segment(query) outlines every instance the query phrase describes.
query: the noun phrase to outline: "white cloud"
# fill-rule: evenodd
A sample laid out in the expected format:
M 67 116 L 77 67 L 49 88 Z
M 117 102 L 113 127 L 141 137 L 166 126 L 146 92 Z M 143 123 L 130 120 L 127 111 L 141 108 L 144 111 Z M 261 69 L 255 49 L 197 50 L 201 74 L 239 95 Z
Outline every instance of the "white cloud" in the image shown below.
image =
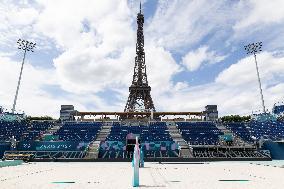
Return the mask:
M 278 51 L 284 48 L 283 43 L 278 43 L 284 39 L 284 1 L 280 0 L 272 0 L 274 1 L 266 0 L 251 0 L 249 1 L 239 1 L 235 7 L 234 13 L 239 15 L 230 26 L 232 30 L 228 39 L 226 39 L 226 45 L 230 45 L 238 43 L 242 46 L 247 44 L 251 42 L 262 41 L 264 45 L 263 48 L 268 51 Z
M 42 8 L 42 11 L 35 26 L 36 29 L 51 38 L 55 40 L 57 44 L 65 50 L 72 48 L 84 48 L 90 46 L 99 46 L 103 50 L 112 51 L 113 48 L 122 47 L 133 40 L 134 34 L 130 27 L 132 22 L 133 18 L 125 0 L 124 1 L 114 0 L 98 1 L 100 0 L 84 0 L 71 3 L 67 0 L 62 0 L 60 1 L 38 1 Z M 90 31 L 84 31 L 84 23 L 87 24 Z
M 230 67 L 220 73 L 216 79 L 216 82 L 221 83 L 227 86 L 245 86 L 250 87 L 255 84 L 257 80 L 255 63 L 253 55 L 240 60 L 237 64 L 230 65 Z M 284 79 L 284 57 L 278 57 L 272 53 L 264 52 L 257 55 L 257 60 L 261 79 L 265 85 L 272 85 L 276 83 L 281 81 L 281 79 Z
M 220 62 L 224 60 L 226 56 L 222 56 L 218 55 L 217 54 L 215 51 L 211 51 L 207 50 L 210 48 L 207 46 L 202 46 L 196 50 L 188 52 L 182 59 L 182 64 L 186 66 L 189 71 L 195 71 L 199 69 L 202 65 L 207 63 L 210 64 L 214 64 Z
M 171 90 L 173 86 L 172 79 L 175 74 L 181 71 L 181 69 L 177 64 L 173 58 L 170 52 L 166 51 L 164 48 L 160 47 L 150 46 L 146 46 L 146 62 L 148 78 L 149 78 L 148 81 L 151 87 L 154 94 L 157 98 L 162 93 L 164 93 Z
M 134 61 L 135 54 L 135 31 L 131 24 L 135 19 L 128 7 L 126 1 L 96 1 L 84 0 L 72 4 L 68 1 L 52 2 L 48 1 L 40 2 L 43 8 L 43 10 L 39 17 L 39 20 L 35 27 L 45 35 L 55 40 L 56 44 L 65 51 L 54 59 L 54 63 L 61 87 L 69 92 L 78 93 L 82 93 L 91 92 L 95 93 L 113 87 L 121 87 L 131 80 L 132 62 Z
M 43 114 L 51 115 L 55 115 L 58 111 L 55 114 L 54 110 L 59 108 L 58 106 L 60 101 L 54 99 L 47 93 L 40 89 L 40 86 L 54 84 L 56 78 L 52 77 L 53 74 L 51 70 L 46 70 L 38 69 L 32 66 L 26 61 L 23 71 L 22 79 L 17 102 L 16 110 L 23 110 L 28 113 L 35 115 Z M 0 57 L 0 77 L 1 75 L 0 84 L 0 88 L 3 89 L 1 94 L 0 92 L 1 105 L 7 108 L 12 108 L 12 104 L 14 99 L 15 92 L 18 79 L 18 75 L 20 70 L 21 64 L 20 62 L 15 62 L 6 57 Z
M 169 99 L 168 95 L 162 95 L 159 99 L 159 105 L 164 109 L 175 111 L 190 110 L 201 111 L 206 104 L 217 104 L 221 115 L 228 114 L 249 114 L 253 110 L 262 110 L 259 91 L 254 61 L 253 57 L 247 57 L 240 60 L 219 74 L 214 82 L 202 85 L 191 87 L 177 91 L 172 92 Z M 283 100 L 284 95 L 284 57 L 279 57 L 272 53 L 264 52 L 257 56 L 258 60 L 261 79 L 263 86 L 264 98 L 267 109 L 271 110 L 274 103 Z
M 59 104 L 69 103 L 77 103 L 78 109 L 85 110 L 90 106 L 96 108 L 96 110 L 103 110 L 107 107 L 108 110 L 122 110 L 121 103 L 125 103 L 127 96 L 127 89 L 131 82 L 134 63 L 135 51 L 135 37 L 136 24 L 133 28 L 132 23 L 135 19 L 135 15 L 129 10 L 125 1 L 92 1 L 87 0 L 74 3 L 69 3 L 69 1 L 60 1 L 56 2 L 48 1 L 38 1 L 37 7 L 39 8 L 36 17 L 29 20 L 24 20 L 18 23 L 11 20 L 17 20 L 17 15 L 9 13 L 7 22 L 11 28 L 21 28 L 20 25 L 27 23 L 31 24 L 28 30 L 22 31 L 22 35 L 33 33 L 41 38 L 47 37 L 53 41 L 57 48 L 64 52 L 54 59 L 54 68 L 46 69 L 34 67 L 27 63 L 25 66 L 22 84 L 17 108 L 23 109 L 30 114 L 40 114 L 44 113 L 54 115 L 58 113 Z M 150 85 L 156 88 L 160 87 L 160 90 L 155 90 L 151 92 L 156 96 L 163 91 L 169 90 L 169 84 L 173 75 L 179 71 L 179 67 L 175 62 L 170 53 L 161 47 L 156 47 L 150 44 L 145 44 L 148 46 L 146 52 L 146 64 L 148 69 L 149 81 Z M 5 64 L 2 70 L 4 74 L 0 77 L 6 78 L 11 77 L 11 89 L 5 87 L 6 82 L 0 86 L 5 89 L 1 99 L 6 107 L 10 107 L 11 98 L 11 94 L 14 94 L 13 88 L 16 84 L 17 75 L 6 72 L 9 66 L 19 64 L 7 59 L 7 62 L 13 62 L 13 64 Z M 118 92 L 122 101 L 115 104 L 109 104 L 106 99 L 99 98 L 96 93 L 110 89 Z M 47 91 L 42 88 L 47 85 L 55 85 L 71 94 L 55 97 Z M 23 10 L 20 5 L 11 8 L 11 10 Z M 5 39 L 13 39 L 17 34 L 13 33 L 13 37 L 5 35 Z M 87 30 L 83 25 L 87 24 Z M 2 34 L 6 33 L 1 31 Z
M 117 58 L 112 58 L 105 54 L 100 56 L 98 53 L 99 50 L 95 48 L 87 48 L 80 51 L 75 51 L 71 50 L 67 51 L 54 60 L 55 65 L 57 74 L 59 78 L 59 82 L 62 88 L 68 91 L 76 93 L 93 92 L 98 92 L 110 87 L 117 87 L 122 86 L 129 82 L 130 85 L 132 67 L 134 66 L 133 62 L 134 52 L 130 53 L 128 52 L 134 51 L 127 48 L 122 51 Z
M 157 44 L 173 51 L 177 51 L 183 48 L 191 47 L 197 44 L 205 37 L 209 34 L 215 33 L 216 30 L 224 32 L 230 27 L 229 23 L 233 20 L 231 13 L 232 9 L 227 6 L 225 1 L 213 1 L 209 3 L 205 0 L 192 1 L 172 0 L 166 0 L 162 1 L 159 1 L 157 9 L 152 19 L 148 21 L 148 27 L 146 31 L 149 33 L 151 39 Z
M 74 93 L 70 93 L 67 95 L 62 96 L 57 94 L 53 94 L 45 88 L 48 86 L 57 86 L 59 85 L 57 76 L 54 69 L 44 69 L 32 66 L 27 60 L 24 66 L 22 78 L 16 108 L 17 111 L 25 111 L 26 114 L 35 116 L 50 115 L 54 117 L 54 118 L 58 118 L 59 116 L 60 105 L 65 104 L 73 104 L 77 109 L 82 111 L 91 110 L 88 106 L 92 105 L 98 110 L 105 110 L 105 107 L 108 107 L 108 110 L 118 110 L 117 104 L 109 105 L 106 101 L 91 93 L 86 93 L 83 95 Z M 6 108 L 11 109 L 14 98 L 18 77 L 19 71 L 22 63 L 13 61 L 11 59 L 4 56 L 0 56 L 0 88 L 2 89 L 0 93 L 0 104 Z
M 81 13 L 77 15 L 75 20 L 69 18 L 69 15 L 73 16 L 74 9 L 80 5 L 74 5 L 65 11 L 58 19 L 55 23 L 48 20 L 52 17 L 50 12 L 62 10 L 61 8 L 54 8 L 54 6 L 58 7 L 57 3 L 45 5 L 46 7 L 39 19 L 39 23 L 37 25 L 43 33 L 46 33 L 65 49 L 61 55 L 54 59 L 54 63 L 61 87 L 70 92 L 76 93 L 97 92 L 111 88 L 118 90 L 122 88 L 126 90 L 131 83 L 135 58 L 136 24 L 132 27 L 131 23 L 135 20 L 136 15 L 131 13 L 124 1 L 106 1 L 112 5 L 108 5 L 98 3 L 94 4 L 83 1 L 81 7 L 89 7 L 87 10 L 83 9 Z M 161 93 L 162 91 L 169 90 L 172 76 L 181 70 L 172 57 L 171 53 L 161 47 L 158 47 L 146 39 L 146 62 L 149 81 L 154 90 L 158 86 L 161 88 L 156 93 Z M 88 35 L 92 40 L 84 40 L 85 34 L 81 32 L 82 26 L 81 21 L 88 21 L 92 36 Z M 96 6 L 99 11 L 93 15 L 93 11 L 92 6 Z M 56 29 L 52 32 L 47 28 Z M 108 7 L 106 11 L 101 11 L 105 9 L 104 6 Z M 81 27 L 72 27 L 77 24 Z M 113 5 L 117 8 L 112 9 Z M 99 9 L 101 5 L 103 9 Z
M 248 27 L 254 27 L 257 25 L 269 24 L 274 23 L 283 23 L 284 19 L 284 1 L 282 0 L 250 0 L 252 1 L 248 1 L 240 2 L 240 8 L 250 9 L 250 11 L 243 12 L 243 15 L 241 20 L 237 21 L 234 27 L 235 30 L 239 30 L 244 29 Z
M 63 51 L 58 57 L 54 58 L 54 69 L 48 70 L 41 70 L 42 75 L 53 75 L 56 80 L 52 85 L 57 85 L 62 89 L 70 93 L 65 100 L 61 101 L 54 99 L 53 103 L 77 102 L 82 110 L 86 110 L 89 106 L 94 107 L 98 110 L 114 110 L 118 111 L 123 109 L 123 107 L 117 107 L 126 101 L 128 93 L 127 87 L 131 84 L 135 53 L 135 34 L 136 28 L 131 25 L 135 19 L 135 15 L 129 10 L 125 1 L 99 1 L 95 2 L 86 0 L 71 4 L 67 1 L 52 2 L 48 1 L 38 1 L 41 10 L 36 22 L 32 27 L 36 32 L 53 40 L 57 47 Z M 176 63 L 171 54 L 162 47 L 157 47 L 149 42 L 146 46 L 146 61 L 149 83 L 152 87 L 153 96 L 157 96 L 162 93 L 170 90 L 173 85 L 171 82 L 172 76 L 181 70 Z M 109 89 L 118 92 L 120 101 L 114 104 L 107 103 L 108 99 L 98 98 L 97 93 Z M 44 80 L 38 79 L 39 83 L 35 84 L 31 82 L 23 82 L 35 86 L 33 93 L 48 99 L 49 93 L 41 89 L 46 83 Z M 36 113 L 28 110 L 40 108 L 32 106 L 25 109 L 29 112 Z M 29 106 L 28 100 L 22 99 L 26 106 Z M 32 94 L 28 93 L 24 96 L 29 96 Z M 87 24 L 87 30 L 83 25 Z M 11 101 L 6 98 L 5 102 Z M 14 93 L 9 90 L 9 94 Z M 41 96 L 41 92 L 46 93 Z M 45 109 L 40 109 L 41 113 Z
M 73 2 L 66 0 L 55 1 L 39 0 L 32 4 L 14 4 L 7 1 L 0 3 L 0 21 L 0 43 L 2 47 L 9 47 L 16 48 L 14 44 L 18 37 L 28 37 L 39 42 L 39 49 L 59 50 L 59 55 L 52 60 L 54 67 L 48 69 L 33 66 L 27 62 L 24 72 L 23 84 L 20 90 L 18 107 L 33 115 L 58 115 L 59 105 L 72 103 L 80 110 L 113 110 L 122 111 L 128 95 L 128 87 L 131 83 L 133 71 L 135 53 L 136 29 L 136 16 L 137 8 L 130 7 L 126 0 L 85 0 Z M 283 21 L 281 1 L 271 3 L 266 6 L 265 2 L 253 1 L 249 3 L 242 1 L 235 2 L 221 1 L 208 2 L 204 0 L 194 1 L 165 0 L 159 1 L 157 10 L 153 17 L 145 21 L 145 41 L 146 61 L 149 84 L 152 88 L 152 94 L 157 110 L 174 111 L 201 111 L 206 104 L 218 104 L 221 114 L 230 113 L 248 113 L 253 109 L 260 109 L 260 104 L 255 69 L 252 57 L 248 57 L 238 61 L 221 72 L 215 80 L 205 85 L 192 86 L 185 81 L 178 81 L 173 77 L 183 69 L 175 61 L 173 52 L 178 52 L 182 54 L 182 64 L 190 71 L 194 71 L 207 64 L 213 64 L 224 60 L 224 48 L 221 44 L 228 39 L 235 40 L 240 36 L 245 35 L 251 36 L 249 31 L 245 32 L 248 27 L 261 28 L 268 23 L 281 24 Z M 264 96 L 269 108 L 275 102 L 281 100 L 284 88 L 283 81 L 283 57 L 270 52 L 266 52 L 258 55 L 261 76 L 263 81 Z M 16 70 L 20 70 L 20 63 L 11 60 L 3 56 L 13 57 L 13 53 L 1 52 L 0 89 L 1 104 L 11 106 L 18 76 Z M 115 103 L 108 103 L 109 99 L 105 97 L 99 97 L 98 92 L 105 92 L 112 89 L 119 100 Z M 69 94 L 55 96 L 43 87 L 47 85 L 55 86 Z M 258 17 L 258 15 L 270 15 L 267 8 L 272 6 L 272 16 Z M 196 46 L 201 47 L 195 50 L 187 51 Z M 237 44 L 241 41 L 232 41 Z M 214 43 L 219 44 L 213 48 Z

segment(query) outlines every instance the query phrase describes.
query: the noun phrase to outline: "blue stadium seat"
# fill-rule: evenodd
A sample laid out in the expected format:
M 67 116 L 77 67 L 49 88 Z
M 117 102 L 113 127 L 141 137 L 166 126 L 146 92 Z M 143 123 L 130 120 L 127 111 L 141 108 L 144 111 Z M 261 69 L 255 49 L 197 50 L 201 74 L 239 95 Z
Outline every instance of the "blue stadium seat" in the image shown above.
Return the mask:
M 27 133 L 24 134 L 23 140 L 26 141 L 32 141 L 38 139 L 45 131 L 54 126 L 54 121 L 32 121 L 31 123 L 30 121 L 29 127 Z
M 176 122 L 176 124 L 181 133 L 182 137 L 183 135 L 184 140 L 188 142 L 188 144 L 195 145 L 214 145 L 218 144 L 219 139 L 219 135 L 223 135 L 223 132 L 220 131 L 213 122 Z
M 0 141 L 6 141 L 10 140 L 11 137 L 13 137 L 18 141 L 23 139 L 23 133 L 27 132 L 29 126 L 27 121 L 0 121 Z
M 245 122 L 227 123 L 225 125 L 227 128 L 247 142 L 253 142 L 254 140 L 258 140 L 262 137 L 274 140 L 277 140 L 284 139 L 284 122 L 280 121 L 266 121 L 262 122 L 254 120 L 251 121 L 246 123 Z
M 167 129 L 166 123 L 164 122 L 151 122 L 149 126 L 142 125 L 136 126 L 121 126 L 119 122 L 115 122 L 112 127 L 111 131 L 106 140 L 109 141 L 125 141 L 126 139 L 126 135 L 130 133 L 137 134 L 141 135 L 140 136 L 141 142 L 166 141 L 172 141 L 172 139 Z
M 225 127 L 229 129 L 239 137 L 245 141 L 250 142 L 254 141 L 252 140 L 251 135 L 249 129 L 250 128 L 247 128 L 244 122 L 231 122 L 233 123 L 229 123 L 225 124 Z
M 75 141 L 90 142 L 94 140 L 95 140 L 96 137 L 98 132 L 100 131 L 102 124 L 101 122 L 67 122 L 62 125 L 62 127 L 53 135 L 57 135 L 59 136 L 59 140 L 68 141 Z
M 284 112 L 284 105 L 277 105 L 279 106 L 274 106 L 273 111 L 274 114 L 280 114 Z

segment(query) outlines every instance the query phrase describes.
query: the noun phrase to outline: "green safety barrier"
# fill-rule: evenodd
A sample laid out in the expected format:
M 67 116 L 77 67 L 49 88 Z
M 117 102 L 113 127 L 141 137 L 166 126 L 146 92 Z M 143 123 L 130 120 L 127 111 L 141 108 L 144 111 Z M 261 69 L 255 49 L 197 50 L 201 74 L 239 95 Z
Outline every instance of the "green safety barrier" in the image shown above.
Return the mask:
M 59 136 L 57 135 L 45 135 L 43 139 L 45 141 L 55 141 L 59 140 Z
M 15 160 L 11 161 L 0 161 L 0 169 L 1 167 L 14 166 L 21 165 L 23 162 L 23 160 Z
M 225 142 L 232 141 L 233 141 L 233 134 L 231 133 L 226 133 L 228 134 L 220 135 L 219 134 L 219 138 L 222 140 L 227 141 Z

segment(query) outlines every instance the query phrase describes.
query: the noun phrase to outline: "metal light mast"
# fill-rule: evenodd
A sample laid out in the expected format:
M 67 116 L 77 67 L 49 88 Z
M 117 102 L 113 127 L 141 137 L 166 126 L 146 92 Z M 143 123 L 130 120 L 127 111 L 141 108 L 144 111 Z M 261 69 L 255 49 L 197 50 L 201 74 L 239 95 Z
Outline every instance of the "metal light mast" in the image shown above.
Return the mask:
M 261 84 L 259 73 L 257 61 L 256 57 L 256 53 L 260 52 L 262 51 L 261 47 L 262 49 L 262 42 L 258 42 L 256 43 L 252 43 L 248 45 L 244 46 L 244 47 L 247 52 L 247 54 L 253 54 L 254 56 L 255 61 L 256 69 L 258 80 L 260 92 L 262 104 L 264 114 L 266 112 L 264 102 L 263 94 Z
M 24 54 L 21 67 L 20 73 L 17 86 L 16 93 L 14 99 L 12 111 L 13 114 L 15 111 L 16 103 L 18 95 L 20 85 L 22 76 L 23 68 L 26 55 L 26 52 L 29 51 L 34 52 L 33 49 L 35 48 L 36 44 L 37 43 L 33 43 L 26 40 L 19 39 L 17 42 L 18 46 L 18 49 L 20 49 L 24 51 Z

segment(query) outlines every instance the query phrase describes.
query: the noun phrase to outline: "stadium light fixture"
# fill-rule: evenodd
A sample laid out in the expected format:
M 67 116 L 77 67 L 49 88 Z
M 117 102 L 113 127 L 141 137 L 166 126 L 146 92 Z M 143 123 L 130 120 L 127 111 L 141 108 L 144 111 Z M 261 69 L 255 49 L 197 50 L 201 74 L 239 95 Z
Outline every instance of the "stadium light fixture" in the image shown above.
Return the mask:
M 262 104 L 263 112 L 264 113 L 266 112 L 264 102 L 263 93 L 261 85 L 261 83 L 260 79 L 258 66 L 256 57 L 256 53 L 260 52 L 262 51 L 261 47 L 262 49 L 262 42 L 258 42 L 256 43 L 252 43 L 248 45 L 244 46 L 244 47 L 247 52 L 247 54 L 253 54 L 254 56 L 255 61 L 256 69 L 258 80 L 260 92 Z
M 13 114 L 15 111 L 16 103 L 18 95 L 20 85 L 22 76 L 23 68 L 26 55 L 27 50 L 28 51 L 35 52 L 33 51 L 36 45 L 36 43 L 30 42 L 26 40 L 20 39 L 19 38 L 17 42 L 18 46 L 18 50 L 19 49 L 24 51 L 24 54 L 21 67 L 20 73 L 17 85 L 16 93 L 14 99 L 12 111 Z

